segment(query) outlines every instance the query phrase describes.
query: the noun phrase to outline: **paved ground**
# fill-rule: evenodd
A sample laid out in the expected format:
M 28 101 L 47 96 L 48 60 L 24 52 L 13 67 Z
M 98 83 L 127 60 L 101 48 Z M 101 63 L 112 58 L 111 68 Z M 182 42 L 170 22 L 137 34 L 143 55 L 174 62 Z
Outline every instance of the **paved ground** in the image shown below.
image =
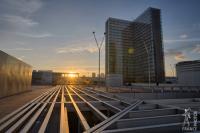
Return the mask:
M 49 88 L 51 87 L 49 86 L 33 86 L 31 89 L 31 91 L 26 92 L 19 94 L 7 97 L 0 99 L 0 119 L 4 117 L 6 115 L 12 112 L 28 102 L 40 95 L 44 92 Z
M 114 87 L 116 88 L 97 87 L 97 86 L 95 87 L 93 86 L 96 91 L 108 92 L 112 95 L 113 95 L 119 99 L 124 100 L 128 102 L 132 102 L 136 100 L 134 99 L 149 100 L 158 99 L 156 100 L 165 99 L 176 99 L 193 98 L 200 98 L 200 90 L 199 92 L 191 91 L 188 92 L 184 91 L 185 92 L 179 91 L 170 91 L 162 93 L 163 92 L 155 92 L 153 93 L 145 90 L 141 88 L 139 89 L 133 89 L 126 87 L 128 88 L 123 87 L 125 88 Z
M 108 88 L 105 87 L 91 86 L 92 87 L 96 90 L 105 91 L 105 92 L 114 93 L 134 93 L 132 92 L 138 93 L 146 91 L 146 89 L 145 91 L 142 87 L 138 88 L 126 87 L 106 87 Z M 149 91 L 147 92 L 152 92 L 150 91 Z

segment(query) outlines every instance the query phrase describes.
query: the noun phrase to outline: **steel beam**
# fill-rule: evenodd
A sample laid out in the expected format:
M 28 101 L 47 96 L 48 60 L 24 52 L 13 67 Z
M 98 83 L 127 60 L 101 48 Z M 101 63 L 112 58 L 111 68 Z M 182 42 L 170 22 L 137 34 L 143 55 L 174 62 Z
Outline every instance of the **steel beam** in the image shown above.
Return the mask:
M 3 123 L 0 127 L 0 132 L 4 130 L 6 128 L 12 125 L 13 124 L 29 110 L 34 107 L 37 103 L 38 102 L 40 101 L 49 95 L 53 90 L 49 91 L 49 92 L 44 94 L 36 100 L 35 101 L 30 103 L 26 108 L 24 108 L 18 113 L 9 119 L 4 122 L 6 123 Z
M 49 94 L 43 99 L 32 108 L 31 109 L 30 111 L 29 111 L 22 117 L 11 127 L 5 132 L 9 132 L 7 133 L 11 132 L 16 132 L 17 130 L 34 112 L 35 111 L 39 108 L 40 104 L 41 105 L 43 104 L 41 102 L 47 102 L 50 101 L 50 100 L 56 92 L 55 90 L 54 92 L 53 92 Z M 26 132 L 27 131 L 30 129 L 31 125 L 30 124 L 29 128 L 25 128 Z M 36 120 L 37 117 L 31 117 Z M 31 121 L 29 122 L 33 122 L 35 121 Z
M 54 88 L 50 89 L 50 90 L 45 92 L 39 96 L 29 102 L 18 109 L 11 113 L 7 115 L 0 120 L 0 125 L 7 120 L 13 116 L 20 112 L 27 107 L 32 103 L 37 101 L 39 99 L 44 95 L 48 94 L 50 92 L 54 89 L 56 88 Z
M 76 89 L 90 97 L 100 102 L 104 105 L 107 105 L 105 106 L 112 108 L 110 109 L 114 109 L 112 111 L 116 112 L 120 112 L 122 110 L 112 105 L 97 98 L 81 90 L 77 88 L 74 89 Z M 118 101 L 118 100 L 117 99 L 117 101 Z
M 59 90 L 54 98 L 53 102 L 52 102 L 47 114 L 45 117 L 45 118 L 39 130 L 39 133 L 44 133 L 46 129 L 48 123 L 51 115 L 53 111 L 53 109 L 55 105 L 55 103 L 59 93 L 60 93 L 60 87 Z
M 76 113 L 78 116 L 84 129 L 85 131 L 86 129 L 86 131 L 90 129 L 90 127 L 88 123 L 87 122 L 87 121 L 81 112 L 79 108 L 71 95 L 71 94 L 68 89 L 66 86 L 66 88 L 67 92 L 74 107 L 76 111 Z
M 98 93 L 92 90 L 87 89 L 83 89 L 85 90 L 100 96 L 110 99 L 115 101 L 119 101 L 124 104 L 129 105 L 131 104 L 124 101 L 118 100 L 120 99 L 113 98 L 103 94 Z
M 51 120 L 58 120 L 58 122 L 55 129 L 53 128 L 53 132 L 68 133 L 70 121 L 68 121 L 68 111 L 72 111 L 76 113 L 69 116 L 70 118 L 69 120 L 73 119 L 72 116 L 76 115 L 78 118 L 78 125 L 77 130 L 82 130 L 89 133 L 92 132 L 123 132 L 127 133 L 136 132 L 152 132 L 175 131 L 173 132 L 183 131 L 179 128 L 183 122 L 183 118 L 182 113 L 184 113 L 184 109 L 179 107 L 193 106 L 190 108 L 199 107 L 200 99 L 196 99 L 166 100 L 156 101 L 158 100 L 141 101 L 137 101 L 132 104 L 125 102 L 113 97 L 110 95 L 100 91 L 96 91 L 89 89 L 82 89 L 78 87 L 74 86 L 57 86 L 50 89 L 36 98 L 0 120 L 0 132 L 31 132 L 33 131 L 43 133 L 51 129 L 52 129 L 52 124 L 56 124 Z M 89 126 L 94 124 L 90 120 L 93 115 L 97 116 L 102 122 L 98 123 L 93 128 Z M 106 116 L 102 111 L 107 111 L 105 110 L 109 110 L 116 113 L 110 117 Z M 83 115 L 85 113 L 82 111 L 92 111 L 92 116 L 87 117 Z M 61 112 L 57 118 L 58 112 Z M 198 113 L 198 119 L 200 114 Z M 40 121 L 38 124 L 38 120 Z
M 24 127 L 20 132 L 28 132 L 33 125 L 35 123 L 37 119 L 48 104 L 50 100 L 58 90 L 56 90 L 52 96 L 51 94 L 51 96 L 43 105 L 35 114 L 30 120 Z
M 134 127 L 145 126 L 156 125 L 163 124 L 178 123 L 183 122 L 184 118 L 185 117 L 181 114 L 177 114 L 173 115 L 169 115 L 161 116 L 156 116 L 141 118 L 137 118 L 125 119 L 121 119 L 117 121 L 115 122 L 117 123 L 115 123 L 118 129 L 121 128 L 129 128 Z M 106 128 L 109 129 L 109 128 L 110 127 Z
M 93 110 L 94 114 L 96 114 L 98 118 L 101 118 L 99 119 L 104 120 L 108 118 L 107 116 L 106 116 L 99 110 L 95 107 L 89 102 L 79 94 L 73 89 L 70 87 L 69 87 L 78 97 L 79 95 L 80 100 L 81 99 Z
M 137 101 L 137 102 L 129 106 L 120 112 L 112 116 L 106 120 L 93 127 L 86 132 L 90 133 L 94 132 L 97 133 L 101 132 L 110 125 L 114 123 L 118 120 L 124 116 L 129 112 L 135 108 L 136 107 L 144 101 Z
M 61 103 L 61 108 L 60 113 L 61 111 L 60 116 L 60 133 L 69 133 L 69 129 L 68 120 L 67 110 L 65 106 L 65 100 L 66 102 L 64 94 L 65 93 L 65 89 L 63 86 L 62 88 Z
M 170 115 L 177 114 L 181 114 L 182 112 L 176 109 L 172 108 L 168 108 L 164 109 L 159 109 L 147 110 L 131 111 L 121 119 L 136 118 L 141 118 L 148 117 L 159 116 Z

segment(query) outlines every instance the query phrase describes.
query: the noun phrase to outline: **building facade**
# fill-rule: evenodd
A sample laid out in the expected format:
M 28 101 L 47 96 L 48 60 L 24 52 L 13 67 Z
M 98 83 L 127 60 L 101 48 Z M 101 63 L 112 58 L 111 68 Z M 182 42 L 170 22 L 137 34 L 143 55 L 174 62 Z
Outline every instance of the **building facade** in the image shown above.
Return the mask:
M 96 73 L 94 71 L 92 74 L 92 78 L 96 78 Z
M 150 77 L 151 82 L 164 82 L 165 78 L 164 69 L 164 59 L 162 40 L 162 34 L 160 14 L 160 10 L 153 8 L 149 8 L 137 18 L 134 21 L 130 21 L 113 18 L 109 18 L 106 23 L 106 49 L 105 47 L 106 59 L 105 65 L 106 71 L 106 80 L 108 85 L 116 85 L 129 83 L 148 82 Z
M 27 64 L 20 60 L 2 51 L 0 51 L 0 98 L 11 95 L 19 93 L 30 90 L 31 85 L 32 71 L 32 67 L 28 64 Z
M 176 72 L 177 76 L 178 84 L 189 85 L 195 85 L 200 86 L 200 60 L 196 60 L 194 61 L 186 61 L 180 62 L 176 64 Z
M 33 70 L 32 75 L 32 85 L 52 85 L 53 79 L 53 71 L 49 70 L 40 70 L 36 71 L 38 70 Z

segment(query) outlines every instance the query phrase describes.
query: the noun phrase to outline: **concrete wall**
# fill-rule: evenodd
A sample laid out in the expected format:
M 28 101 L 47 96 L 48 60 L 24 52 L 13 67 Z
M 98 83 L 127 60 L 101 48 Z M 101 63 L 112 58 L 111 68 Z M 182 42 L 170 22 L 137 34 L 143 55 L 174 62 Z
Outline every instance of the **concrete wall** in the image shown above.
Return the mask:
M 195 85 L 200 86 L 200 70 L 198 71 L 188 71 L 184 70 L 186 71 L 177 72 L 178 82 L 179 84 L 190 85 Z
M 134 101 L 136 99 L 148 100 L 152 99 L 150 100 L 155 99 L 175 99 L 190 98 L 200 98 L 200 93 L 194 92 L 167 92 L 163 93 L 112 93 L 114 94 L 129 102 L 133 100 Z
M 200 60 L 195 60 L 193 61 L 186 61 L 180 62 L 176 64 L 176 71 L 178 82 L 178 84 L 189 85 L 193 85 L 200 86 Z
M 29 65 L 19 60 L 14 57 L 7 54 L 2 51 L 0 51 L 0 98 L 18 93 L 28 90 L 28 89 L 31 85 L 32 69 L 33 68 Z
M 106 79 L 106 86 L 111 87 L 118 87 L 122 86 L 123 82 L 122 79 L 122 75 L 120 74 L 107 74 Z

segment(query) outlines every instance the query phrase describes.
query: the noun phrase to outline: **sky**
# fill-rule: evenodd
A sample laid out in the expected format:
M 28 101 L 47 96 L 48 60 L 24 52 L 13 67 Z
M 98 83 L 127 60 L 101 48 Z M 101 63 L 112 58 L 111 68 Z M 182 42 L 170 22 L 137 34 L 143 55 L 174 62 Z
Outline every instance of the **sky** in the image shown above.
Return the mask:
M 89 75 L 93 72 L 98 72 L 98 52 L 92 33 L 94 30 L 97 36 L 97 40 L 100 42 L 103 36 L 105 29 L 105 23 L 108 17 L 121 18 L 119 19 L 133 20 L 149 7 L 153 7 L 161 9 L 162 28 L 163 36 L 163 42 L 165 57 L 165 66 L 166 76 L 172 76 L 175 69 L 174 65 L 178 62 L 188 60 L 195 60 L 200 59 L 200 19 L 199 15 L 200 9 L 200 0 L 0 0 L 0 50 L 16 57 L 33 66 L 33 69 L 47 70 L 51 70 L 59 72 L 79 72 L 85 75 Z M 101 72 L 104 72 L 105 66 L 105 54 L 104 43 L 103 46 L 101 60 Z

